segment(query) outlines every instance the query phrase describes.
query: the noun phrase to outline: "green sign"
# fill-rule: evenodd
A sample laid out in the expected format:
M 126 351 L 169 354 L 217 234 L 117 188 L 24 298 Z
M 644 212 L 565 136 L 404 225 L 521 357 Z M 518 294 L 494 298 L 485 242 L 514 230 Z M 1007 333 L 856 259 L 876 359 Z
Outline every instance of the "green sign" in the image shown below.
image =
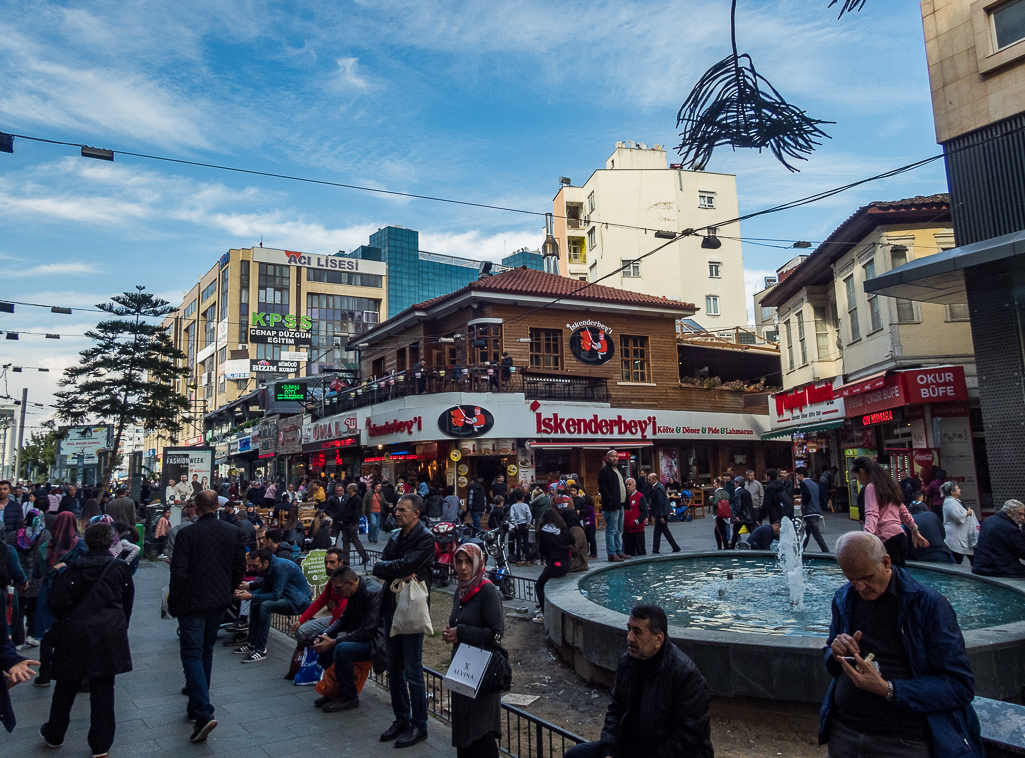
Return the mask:
M 311 318 L 307 316 L 297 316 L 290 314 L 284 314 L 256 312 L 251 314 L 251 327 L 263 327 L 291 329 L 311 330 L 313 323 Z
M 305 402 L 307 399 L 307 392 L 305 384 L 297 382 L 282 382 L 275 385 L 275 401 L 290 401 Z

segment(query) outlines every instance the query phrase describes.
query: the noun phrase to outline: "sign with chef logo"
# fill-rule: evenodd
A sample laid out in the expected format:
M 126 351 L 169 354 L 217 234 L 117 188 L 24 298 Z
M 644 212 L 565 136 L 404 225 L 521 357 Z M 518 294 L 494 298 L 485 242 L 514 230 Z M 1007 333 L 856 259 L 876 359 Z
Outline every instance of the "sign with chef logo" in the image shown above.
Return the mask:
M 438 426 L 442 433 L 452 437 L 474 437 L 483 435 L 492 429 L 495 420 L 493 414 L 480 406 L 468 405 L 460 405 L 448 409 L 441 414 L 438 419 Z
M 566 325 L 572 330 L 569 342 L 570 350 L 577 359 L 586 364 L 593 365 L 600 365 L 606 363 L 613 358 L 615 350 L 611 335 L 612 329 L 600 322 L 588 320 Z

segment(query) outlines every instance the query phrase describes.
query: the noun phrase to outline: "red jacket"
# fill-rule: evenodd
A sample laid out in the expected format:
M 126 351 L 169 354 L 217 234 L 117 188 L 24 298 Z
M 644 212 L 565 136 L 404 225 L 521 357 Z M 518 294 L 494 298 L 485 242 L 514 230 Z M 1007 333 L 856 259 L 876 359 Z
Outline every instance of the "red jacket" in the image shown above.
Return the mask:
M 635 533 L 644 531 L 648 512 L 648 508 L 646 499 L 640 491 L 636 491 L 628 497 L 628 502 L 624 517 L 624 524 L 623 529 L 624 533 Z M 639 519 L 640 523 L 636 523 Z
M 303 613 L 299 619 L 300 624 L 311 620 L 320 610 L 326 606 L 327 602 L 332 600 L 336 603 L 332 612 L 331 621 L 332 623 L 340 617 L 347 604 L 347 600 L 339 597 L 335 592 L 334 588 L 330 580 L 318 596 Z

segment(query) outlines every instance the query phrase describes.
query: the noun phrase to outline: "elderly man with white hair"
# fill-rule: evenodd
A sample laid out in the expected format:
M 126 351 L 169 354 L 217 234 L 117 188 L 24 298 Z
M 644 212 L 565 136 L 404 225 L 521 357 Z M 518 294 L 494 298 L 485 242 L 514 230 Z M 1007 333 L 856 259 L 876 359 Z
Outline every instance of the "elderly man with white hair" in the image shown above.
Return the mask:
M 1005 502 L 1001 510 L 983 521 L 974 551 L 973 573 L 986 576 L 1009 577 L 1025 577 L 1025 564 L 1020 563 L 1025 557 L 1025 537 L 1021 528 L 1025 520 L 1025 505 L 1020 501 L 1011 499 Z
M 917 582 L 905 570 L 893 565 L 880 538 L 866 532 L 850 532 L 840 537 L 835 546 L 836 559 L 848 581 L 833 597 L 831 626 L 824 654 L 826 667 L 833 679 L 821 711 L 819 742 L 828 745 L 828 758 L 976 758 L 984 755 L 978 718 L 973 708 L 974 680 L 961 631 L 950 603 L 936 591 Z

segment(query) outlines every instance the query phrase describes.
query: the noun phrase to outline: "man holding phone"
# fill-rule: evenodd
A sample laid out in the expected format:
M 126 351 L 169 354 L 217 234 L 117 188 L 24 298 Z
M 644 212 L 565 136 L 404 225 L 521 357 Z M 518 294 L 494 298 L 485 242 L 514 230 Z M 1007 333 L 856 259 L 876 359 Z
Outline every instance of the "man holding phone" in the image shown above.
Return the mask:
M 964 640 L 949 602 L 936 591 L 921 584 L 900 568 L 892 565 L 881 539 L 867 532 L 849 532 L 838 539 L 834 554 L 848 582 L 835 593 L 832 603 L 832 619 L 824 657 L 827 670 L 833 678 L 821 712 L 819 744 L 828 743 L 828 758 L 853 758 L 867 755 L 892 756 L 896 758 L 971 758 L 984 756 L 978 719 L 972 706 L 974 679 L 966 653 Z

